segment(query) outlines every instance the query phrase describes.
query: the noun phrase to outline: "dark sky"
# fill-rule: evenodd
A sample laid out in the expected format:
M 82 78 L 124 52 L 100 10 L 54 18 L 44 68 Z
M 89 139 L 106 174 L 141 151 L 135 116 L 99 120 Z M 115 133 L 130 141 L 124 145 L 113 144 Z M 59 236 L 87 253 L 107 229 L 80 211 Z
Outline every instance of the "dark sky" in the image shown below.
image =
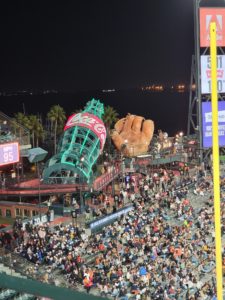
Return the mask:
M 0 65 L 0 89 L 43 88 L 55 88 L 59 90 L 70 91 L 110 88 L 124 88 L 133 87 L 153 81 L 166 82 L 190 81 L 191 57 L 194 51 L 193 12 L 193 0 L 111 0 L 47 1 L 1 1 L 0 8 Z

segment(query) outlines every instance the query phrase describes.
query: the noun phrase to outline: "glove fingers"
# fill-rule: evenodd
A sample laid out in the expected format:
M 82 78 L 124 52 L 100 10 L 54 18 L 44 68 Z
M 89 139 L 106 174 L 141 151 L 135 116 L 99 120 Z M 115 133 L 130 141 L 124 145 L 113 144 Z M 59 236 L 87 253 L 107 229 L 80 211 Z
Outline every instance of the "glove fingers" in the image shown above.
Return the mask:
M 141 129 L 144 118 L 140 116 L 135 116 L 132 126 L 132 130 L 136 131 L 134 132 L 139 132 Z
M 143 124 L 142 131 L 145 135 L 147 139 L 148 138 L 149 141 L 151 141 L 154 131 L 154 122 L 151 120 L 145 120 Z
M 118 120 L 114 126 L 115 129 L 119 134 L 123 129 L 126 118 L 121 118 L 123 119 Z
M 131 128 L 133 121 L 135 117 L 135 115 L 128 115 L 126 118 L 126 120 L 124 126 L 123 131 L 127 131 L 131 130 Z
M 118 150 L 120 150 L 124 140 L 120 135 L 120 133 L 119 135 L 116 131 L 111 135 L 112 141 L 113 139 L 114 144 Z

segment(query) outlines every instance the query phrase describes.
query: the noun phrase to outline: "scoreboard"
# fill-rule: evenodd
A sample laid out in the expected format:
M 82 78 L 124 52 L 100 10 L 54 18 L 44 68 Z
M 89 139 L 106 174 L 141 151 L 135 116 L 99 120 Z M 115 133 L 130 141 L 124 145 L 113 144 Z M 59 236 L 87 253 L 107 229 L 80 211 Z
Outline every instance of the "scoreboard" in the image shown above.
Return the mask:
M 208 55 L 202 55 L 201 58 L 201 93 L 204 94 L 210 94 L 211 92 L 211 57 Z M 217 55 L 217 92 L 220 93 L 225 93 L 225 55 Z
M 11 142 L 13 143 L 0 144 L 0 166 L 7 165 L 7 164 L 11 164 L 19 162 L 20 157 L 19 156 L 19 143 L 17 142 Z

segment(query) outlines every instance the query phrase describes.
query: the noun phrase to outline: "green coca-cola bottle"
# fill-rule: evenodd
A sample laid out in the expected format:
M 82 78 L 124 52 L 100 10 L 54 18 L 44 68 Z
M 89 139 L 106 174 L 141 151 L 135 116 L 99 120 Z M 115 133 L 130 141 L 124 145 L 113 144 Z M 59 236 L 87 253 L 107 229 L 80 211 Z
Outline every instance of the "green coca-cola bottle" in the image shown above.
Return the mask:
M 93 99 L 88 102 L 82 112 L 71 115 L 68 119 L 64 128 L 64 134 L 58 146 L 57 154 L 52 157 L 48 162 L 46 168 L 44 169 L 43 176 L 44 181 L 48 183 L 89 183 L 92 176 L 92 168 L 101 152 L 103 150 L 106 138 L 106 129 L 102 120 L 102 116 L 104 113 L 104 105 L 98 100 Z

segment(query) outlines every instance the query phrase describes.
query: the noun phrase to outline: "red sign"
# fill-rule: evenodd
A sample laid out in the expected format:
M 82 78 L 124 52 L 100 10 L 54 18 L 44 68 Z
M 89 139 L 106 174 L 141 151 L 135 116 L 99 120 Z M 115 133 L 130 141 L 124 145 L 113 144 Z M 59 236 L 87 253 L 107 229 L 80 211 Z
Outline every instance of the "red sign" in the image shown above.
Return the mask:
M 106 138 L 106 129 L 104 125 L 103 121 L 96 116 L 92 114 L 88 113 L 80 113 L 70 116 L 64 128 L 64 131 L 74 126 L 78 126 L 85 127 L 89 129 L 94 132 L 97 137 L 99 138 L 100 142 L 100 149 L 102 150 L 104 146 Z
M 200 8 L 200 47 L 209 47 L 210 45 L 210 25 L 211 21 L 216 23 L 217 33 L 217 46 L 225 46 L 225 8 Z
M 223 78 L 224 72 L 224 70 L 217 70 L 217 78 Z M 211 78 L 211 70 L 206 70 L 206 74 L 207 78 Z

